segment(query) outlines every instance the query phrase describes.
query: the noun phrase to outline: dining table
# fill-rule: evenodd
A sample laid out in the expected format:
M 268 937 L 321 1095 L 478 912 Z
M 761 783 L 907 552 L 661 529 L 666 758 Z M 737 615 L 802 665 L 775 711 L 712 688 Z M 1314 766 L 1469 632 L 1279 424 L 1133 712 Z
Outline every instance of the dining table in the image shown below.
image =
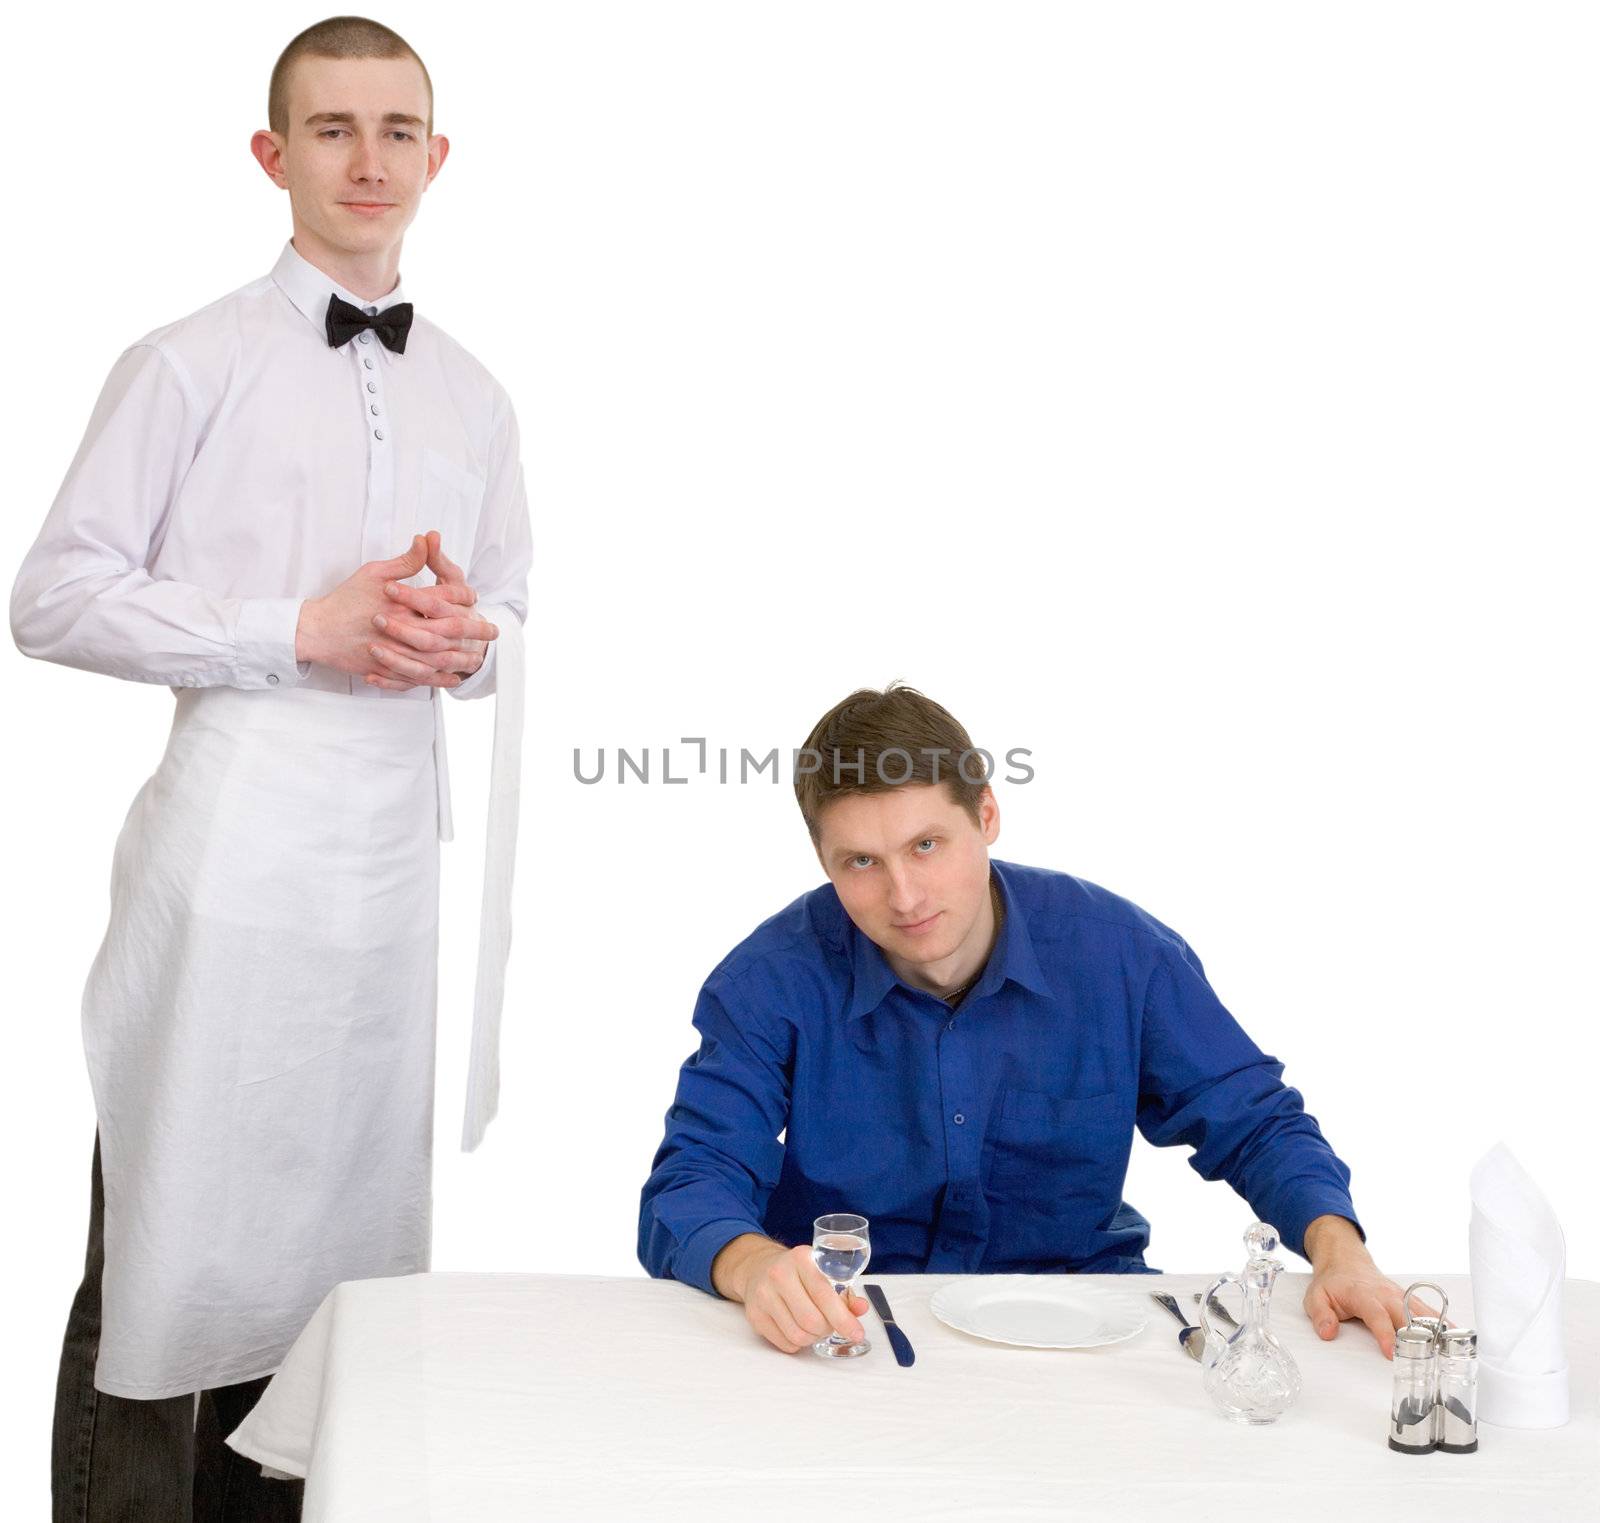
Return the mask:
M 1126 1337 L 1094 1347 L 1048 1348 L 1002 1343 L 951 1327 L 933 1311 L 939 1290 L 975 1276 L 866 1274 L 882 1291 L 915 1356 L 902 1366 L 875 1312 L 862 1315 L 871 1351 L 847 1360 L 778 1351 L 755 1334 L 739 1305 L 674 1281 L 596 1275 L 438 1272 L 341 1284 L 330 1292 L 229 1444 L 273 1473 L 305 1478 L 304 1523 L 497 1523 L 501 1520 L 818 1520 L 840 1517 L 972 1522 L 1081 1519 L 1247 1520 L 1278 1513 L 1305 1520 L 1595 1523 L 1600 1517 L 1600 1282 L 1568 1278 L 1563 1287 L 1572 1412 L 1563 1427 L 1538 1430 L 1480 1425 L 1476 1453 L 1399 1454 L 1387 1446 L 1394 1369 L 1364 1325 L 1348 1321 L 1330 1342 L 1318 1337 L 1301 1307 L 1309 1273 L 1279 1275 L 1268 1324 L 1301 1371 L 1299 1398 L 1277 1422 L 1249 1426 L 1225 1419 L 1204 1390 L 1202 1366 L 1181 1348 L 1179 1324 L 1151 1298 L 1163 1291 L 1191 1309 L 1210 1274 L 984 1277 L 1103 1309 Z M 1447 1291 L 1452 1322 L 1471 1324 L 1472 1290 L 1468 1275 L 1417 1273 Z

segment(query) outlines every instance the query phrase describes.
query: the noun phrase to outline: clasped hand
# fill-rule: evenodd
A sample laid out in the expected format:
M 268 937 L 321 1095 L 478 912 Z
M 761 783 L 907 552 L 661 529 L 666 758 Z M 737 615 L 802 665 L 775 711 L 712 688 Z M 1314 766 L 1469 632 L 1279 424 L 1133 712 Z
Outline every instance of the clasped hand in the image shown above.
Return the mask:
M 467 613 L 478 597 L 459 566 L 444 556 L 438 531 L 414 536 L 411 548 L 398 558 L 366 563 L 324 598 L 304 601 L 296 636 L 296 659 L 315 661 L 360 677 L 367 684 L 401 692 L 422 684 L 454 688 L 481 666 L 490 640 L 499 636 L 496 625 Z M 418 574 L 425 566 L 435 574 L 436 584 L 422 588 L 405 585 L 403 579 Z

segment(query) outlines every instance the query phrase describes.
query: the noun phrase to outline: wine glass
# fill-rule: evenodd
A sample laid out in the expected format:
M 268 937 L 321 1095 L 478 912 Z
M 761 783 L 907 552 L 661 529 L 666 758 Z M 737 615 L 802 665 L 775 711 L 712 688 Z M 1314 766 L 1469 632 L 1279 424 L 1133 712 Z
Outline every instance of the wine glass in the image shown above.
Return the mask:
M 866 1218 L 853 1214 L 827 1214 L 815 1219 L 812 1252 L 814 1261 L 831 1282 L 841 1298 L 845 1298 L 850 1284 L 865 1271 L 870 1257 L 869 1225 Z M 869 1351 L 871 1344 L 864 1338 L 856 1344 L 836 1332 L 812 1345 L 813 1352 L 821 1357 L 838 1358 L 856 1357 Z

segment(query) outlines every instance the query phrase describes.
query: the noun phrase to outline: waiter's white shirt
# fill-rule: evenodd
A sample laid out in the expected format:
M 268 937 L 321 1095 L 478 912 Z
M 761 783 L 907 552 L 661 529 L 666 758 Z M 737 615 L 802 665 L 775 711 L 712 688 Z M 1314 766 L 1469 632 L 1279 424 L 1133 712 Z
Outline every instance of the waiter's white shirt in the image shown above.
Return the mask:
M 401 355 L 367 331 L 333 350 L 323 325 L 330 294 L 373 312 L 405 299 L 400 288 L 363 302 L 287 244 L 271 274 L 134 343 L 116 360 L 61 489 L 17 577 L 10 606 L 14 636 L 24 653 L 174 690 L 178 701 L 166 755 L 131 807 L 113 860 L 111 921 L 84 993 L 84 1035 L 100 1125 L 106 1200 L 100 1390 L 150 1399 L 269 1373 L 328 1288 L 344 1279 L 413 1272 L 428 1267 L 437 917 L 437 838 L 450 838 L 440 699 L 431 686 L 395 693 L 294 657 L 299 605 L 435 527 L 501 634 L 455 696 L 499 695 L 465 1145 L 474 1146 L 496 1105 L 498 1022 L 508 935 L 530 535 L 515 416 L 503 387 L 469 354 L 418 312 Z
M 25 654 L 132 680 L 182 687 L 224 684 L 244 688 L 304 683 L 374 701 L 431 699 L 428 686 L 397 693 L 294 658 L 300 601 L 329 592 L 362 564 L 409 550 L 413 525 L 440 529 L 443 552 L 464 569 L 481 605 L 504 604 L 526 619 L 530 532 L 514 410 L 504 388 L 467 351 L 416 311 L 404 354 L 393 353 L 370 331 L 332 352 L 323 326 L 331 293 L 369 312 L 406 300 L 400 285 L 377 301 L 359 298 L 300 256 L 289 241 L 270 274 L 129 346 L 111 370 L 70 470 L 14 585 L 10 622 Z M 480 669 L 450 691 L 457 698 L 481 697 L 495 689 L 495 641 Z

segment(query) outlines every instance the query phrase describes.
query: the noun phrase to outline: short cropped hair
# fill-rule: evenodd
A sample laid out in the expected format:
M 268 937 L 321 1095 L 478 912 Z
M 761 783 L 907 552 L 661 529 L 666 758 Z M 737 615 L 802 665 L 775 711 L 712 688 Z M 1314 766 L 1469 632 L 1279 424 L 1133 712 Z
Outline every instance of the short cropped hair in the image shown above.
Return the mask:
M 331 58 L 412 58 L 422 70 L 429 97 L 427 135 L 431 137 L 433 93 L 431 79 L 419 56 L 399 34 L 379 22 L 356 16 L 335 16 L 316 23 L 293 38 L 276 61 L 269 83 L 268 119 L 270 131 L 286 136 L 290 133 L 288 87 L 294 64 L 302 57 L 313 56 Z
M 947 783 L 952 799 L 980 826 L 980 802 L 988 782 L 988 763 L 984 754 L 974 748 L 965 728 L 946 709 L 910 686 L 895 682 L 883 690 L 859 689 L 838 703 L 817 722 L 796 759 L 794 785 L 797 801 L 814 845 L 820 841 L 820 813 L 830 803 L 846 795 L 881 793 L 910 784 Z

